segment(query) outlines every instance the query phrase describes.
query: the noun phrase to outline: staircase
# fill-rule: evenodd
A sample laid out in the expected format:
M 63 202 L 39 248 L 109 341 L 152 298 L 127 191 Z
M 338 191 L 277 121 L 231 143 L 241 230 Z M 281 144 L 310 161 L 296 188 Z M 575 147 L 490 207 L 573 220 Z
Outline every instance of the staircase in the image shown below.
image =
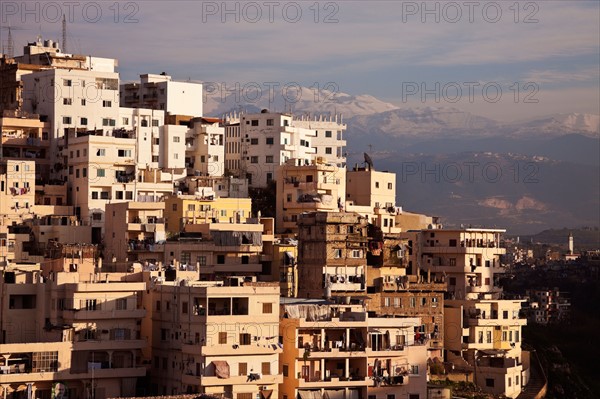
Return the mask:
M 518 395 L 516 399 L 541 399 L 545 397 L 547 389 L 547 379 L 543 370 L 536 351 L 531 351 L 532 357 L 529 383 L 527 385 L 523 391 Z

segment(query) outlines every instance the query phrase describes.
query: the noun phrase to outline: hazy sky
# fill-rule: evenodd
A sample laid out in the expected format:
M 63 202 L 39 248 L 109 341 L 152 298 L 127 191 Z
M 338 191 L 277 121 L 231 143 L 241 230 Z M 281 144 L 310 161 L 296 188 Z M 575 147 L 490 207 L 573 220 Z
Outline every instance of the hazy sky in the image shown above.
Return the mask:
M 581 112 L 599 114 L 600 105 L 600 1 L 481 2 L 341 1 L 334 2 L 294 1 L 221 2 L 201 1 L 110 1 L 2 2 L 0 24 L 12 27 L 16 55 L 20 54 L 22 46 L 40 34 L 45 38 L 61 40 L 60 11 L 69 16 L 67 52 L 117 58 L 122 80 L 134 80 L 138 74 L 167 72 L 176 79 L 247 84 L 252 81 L 265 88 L 265 82 L 292 83 L 323 87 L 333 81 L 342 93 L 369 94 L 400 106 L 440 105 L 457 107 L 485 116 L 507 121 L 554 113 Z M 2 45 L 6 43 L 7 29 L 0 30 Z

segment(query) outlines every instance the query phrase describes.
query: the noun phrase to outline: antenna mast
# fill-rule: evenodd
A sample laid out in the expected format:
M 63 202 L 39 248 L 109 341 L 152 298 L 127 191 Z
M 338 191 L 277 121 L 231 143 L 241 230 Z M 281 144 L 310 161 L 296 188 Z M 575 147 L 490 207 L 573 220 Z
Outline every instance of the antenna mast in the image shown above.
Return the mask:
M 62 26 L 62 51 L 63 53 L 67 53 L 67 33 L 66 18 L 64 14 L 63 13 Z
M 13 58 L 14 56 L 14 44 L 11 31 L 11 27 L 9 26 L 8 27 L 7 49 L 7 57 L 9 58 Z

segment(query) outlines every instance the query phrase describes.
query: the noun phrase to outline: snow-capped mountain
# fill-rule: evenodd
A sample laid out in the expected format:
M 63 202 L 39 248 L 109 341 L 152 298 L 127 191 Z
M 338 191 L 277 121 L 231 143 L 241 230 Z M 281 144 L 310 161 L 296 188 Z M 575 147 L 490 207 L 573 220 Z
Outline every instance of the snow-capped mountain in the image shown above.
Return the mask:
M 531 134 L 546 134 L 554 135 L 561 134 L 578 133 L 592 137 L 596 137 L 600 136 L 600 115 L 577 113 L 570 113 L 568 114 L 558 114 L 539 117 L 513 123 L 509 126 L 517 127 L 515 133 L 519 133 L 524 135 Z
M 266 86 L 261 89 L 257 87 L 244 89 L 234 89 L 229 92 L 222 92 L 218 89 L 210 88 L 211 93 L 205 93 L 204 111 L 206 115 L 218 116 L 233 110 L 247 110 L 251 112 L 262 109 L 268 109 L 275 112 L 292 111 L 297 114 L 309 113 L 314 114 L 341 114 L 346 118 L 363 115 L 370 115 L 398 109 L 395 105 L 382 101 L 370 95 L 352 95 L 331 90 L 291 86 L 284 88 L 275 86 L 271 91 Z
M 400 107 L 367 94 L 353 95 L 330 90 L 293 86 L 284 87 L 276 86 L 270 91 L 267 86 L 259 88 L 259 85 L 246 88 L 233 88 L 229 91 L 225 92 L 219 87 L 206 90 L 204 108 L 206 115 L 219 116 L 234 110 L 243 110 L 247 112 L 258 112 L 262 109 L 268 109 L 275 112 L 292 112 L 296 114 L 341 114 L 348 125 L 349 134 L 374 134 L 396 138 L 404 138 L 423 139 L 441 137 L 486 137 L 497 136 L 518 138 L 555 137 L 575 133 L 590 137 L 600 137 L 600 116 L 580 113 L 558 114 L 509 123 L 504 123 L 470 113 L 454 107 L 433 107 L 429 106 L 412 108 Z

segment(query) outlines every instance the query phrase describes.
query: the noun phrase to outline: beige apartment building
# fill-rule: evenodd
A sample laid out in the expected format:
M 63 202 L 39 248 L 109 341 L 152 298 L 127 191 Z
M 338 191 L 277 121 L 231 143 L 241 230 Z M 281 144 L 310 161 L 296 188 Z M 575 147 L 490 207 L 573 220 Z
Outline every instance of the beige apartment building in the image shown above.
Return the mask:
M 172 235 L 185 230 L 186 226 L 204 223 L 244 223 L 251 215 L 251 198 L 222 198 L 211 196 L 205 196 L 201 195 L 185 195 L 169 196 L 165 198 L 165 226 L 168 233 Z
M 298 219 L 298 277 L 299 281 L 298 296 L 304 298 L 326 298 L 338 296 L 363 295 L 366 293 L 366 255 L 368 239 L 367 230 L 367 222 L 365 218 L 355 213 L 341 212 L 315 212 L 306 214 L 301 214 Z
M 28 397 L 28 390 L 33 398 L 52 398 L 59 392 L 71 398 L 102 398 L 135 395 L 136 379 L 147 372 L 141 358 L 141 351 L 147 344 L 140 336 L 140 324 L 146 312 L 141 307 L 141 295 L 147 286 L 144 282 L 136 282 L 132 275 L 96 273 L 95 247 L 76 245 L 55 247 L 42 266 L 31 264 L 11 264 L 0 278 L 0 286 L 2 334 L 0 348 L 0 386 L 5 397 Z
M 324 158 L 319 157 L 312 161 L 310 165 L 297 165 L 293 159 L 280 166 L 277 172 L 276 215 L 276 232 L 281 233 L 297 233 L 297 225 L 298 217 L 301 213 L 318 211 L 331 212 L 343 210 L 343 206 L 345 194 L 346 170 L 337 166 L 326 163 Z
M 50 146 L 49 135 L 50 125 L 46 122 L 41 122 L 38 114 L 31 114 L 21 111 L 11 111 L 5 110 L 0 116 L 0 129 L 1 133 L 0 154 L 0 158 L 4 160 L 8 159 L 35 162 L 37 180 L 48 180 L 51 166 L 51 162 L 48 151 Z
M 506 250 L 500 246 L 501 234 L 506 231 L 502 229 L 468 229 L 426 229 L 421 231 L 419 239 L 421 267 L 430 275 L 437 279 L 444 279 L 447 284 L 449 294 L 456 299 L 473 299 L 478 298 L 480 293 L 488 293 L 500 290 L 494 286 L 494 274 L 502 272 L 500 256 L 505 254 Z
M 279 386 L 283 381 L 279 368 L 279 355 L 282 350 L 279 344 L 279 287 L 277 283 L 256 283 L 243 278 L 228 279 L 223 282 L 201 282 L 177 278 L 171 282 L 156 278 L 157 272 L 151 272 L 151 288 L 144 300 L 146 309 L 150 309 L 151 329 L 148 338 L 152 345 L 151 389 L 158 394 L 205 393 L 232 399 L 279 398 Z
M 398 398 L 425 399 L 427 394 L 427 348 L 415 339 L 414 329 L 421 321 L 417 318 L 385 318 L 369 317 L 367 310 L 360 305 L 349 305 L 333 304 L 323 300 L 291 299 L 282 299 L 282 310 L 284 314 L 280 324 L 280 334 L 283 340 L 283 352 L 279 358 L 283 383 L 280 388 L 280 398 L 320 398 L 355 399 L 368 398 L 381 399 Z

